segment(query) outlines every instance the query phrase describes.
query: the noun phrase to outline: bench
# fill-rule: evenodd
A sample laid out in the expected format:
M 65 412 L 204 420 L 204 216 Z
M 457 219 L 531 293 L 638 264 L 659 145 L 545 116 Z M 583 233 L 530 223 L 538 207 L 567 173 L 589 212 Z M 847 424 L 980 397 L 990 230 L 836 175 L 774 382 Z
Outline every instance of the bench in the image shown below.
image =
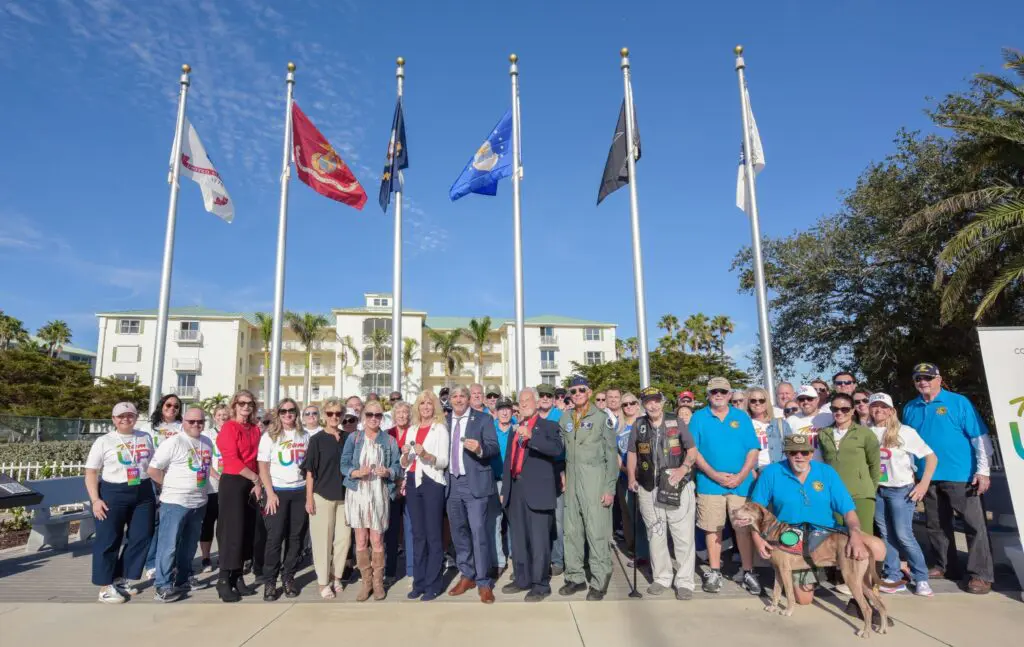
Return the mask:
M 61 550 L 67 549 L 70 523 L 74 521 L 80 521 L 80 539 L 85 540 L 95 535 L 95 522 L 89 502 L 89 496 L 85 486 L 85 477 L 75 477 L 53 478 L 26 482 L 25 485 L 43 495 L 42 502 L 27 509 L 33 512 L 32 526 L 26 547 L 26 553 L 38 552 L 46 548 Z M 50 507 L 79 504 L 86 505 L 85 511 L 51 515 Z

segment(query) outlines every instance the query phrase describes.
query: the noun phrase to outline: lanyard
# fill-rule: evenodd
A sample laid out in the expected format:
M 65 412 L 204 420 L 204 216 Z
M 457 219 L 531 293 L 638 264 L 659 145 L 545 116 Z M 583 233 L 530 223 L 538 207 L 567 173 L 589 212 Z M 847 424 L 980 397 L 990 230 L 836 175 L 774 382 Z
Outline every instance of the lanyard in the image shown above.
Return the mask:
M 132 436 L 132 444 L 130 448 L 122 438 L 118 438 L 118 445 L 126 451 L 133 467 L 137 467 L 137 462 L 135 456 L 135 451 L 137 447 L 135 440 L 135 436 L 133 431 Z M 117 435 L 121 437 L 121 434 Z
M 182 435 L 186 437 L 189 449 L 195 461 L 195 463 L 198 467 L 197 471 L 201 471 L 205 466 L 200 451 L 196 449 L 191 437 L 183 433 Z M 202 449 L 201 440 L 200 442 L 200 450 Z

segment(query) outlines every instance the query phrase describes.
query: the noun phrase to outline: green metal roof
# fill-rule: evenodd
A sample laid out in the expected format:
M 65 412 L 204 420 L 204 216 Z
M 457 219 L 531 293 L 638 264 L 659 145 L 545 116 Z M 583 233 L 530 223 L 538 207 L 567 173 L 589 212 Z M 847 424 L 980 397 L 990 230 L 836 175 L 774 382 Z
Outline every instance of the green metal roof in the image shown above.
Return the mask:
M 259 325 L 254 312 L 231 312 L 221 311 L 200 306 L 169 307 L 169 317 L 179 318 L 188 317 L 242 318 L 254 326 Z M 112 315 L 126 317 L 132 316 L 147 317 L 156 317 L 159 312 L 155 309 L 139 309 L 135 310 L 111 311 L 97 313 L 97 316 L 107 316 Z M 330 320 L 334 321 L 332 316 L 328 316 Z
M 79 355 L 94 357 L 98 354 L 95 351 L 78 347 L 73 345 L 65 344 L 60 347 L 62 352 Z M 42 339 L 35 335 L 29 335 L 31 340 L 39 344 L 45 345 L 47 343 Z
M 525 318 L 525 324 L 534 326 L 547 325 L 576 326 L 595 326 L 608 327 L 615 326 L 615 324 L 575 318 L 558 315 L 541 315 Z M 475 317 L 460 317 L 428 316 L 425 323 L 427 327 L 438 330 L 451 330 L 457 328 L 469 328 L 469 322 Z M 512 326 L 516 323 L 513 318 L 491 317 L 492 327 L 496 329 L 506 325 Z

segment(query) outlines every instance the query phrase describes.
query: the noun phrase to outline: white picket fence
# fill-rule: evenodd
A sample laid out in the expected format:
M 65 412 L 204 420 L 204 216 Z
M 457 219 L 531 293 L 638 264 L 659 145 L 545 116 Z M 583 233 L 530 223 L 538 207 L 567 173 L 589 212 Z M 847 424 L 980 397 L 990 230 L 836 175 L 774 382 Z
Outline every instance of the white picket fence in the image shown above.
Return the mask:
M 85 464 L 81 463 L 53 462 L 48 463 L 40 462 L 28 463 L 0 463 L 0 474 L 4 474 L 18 481 L 36 480 L 61 476 L 84 476 Z

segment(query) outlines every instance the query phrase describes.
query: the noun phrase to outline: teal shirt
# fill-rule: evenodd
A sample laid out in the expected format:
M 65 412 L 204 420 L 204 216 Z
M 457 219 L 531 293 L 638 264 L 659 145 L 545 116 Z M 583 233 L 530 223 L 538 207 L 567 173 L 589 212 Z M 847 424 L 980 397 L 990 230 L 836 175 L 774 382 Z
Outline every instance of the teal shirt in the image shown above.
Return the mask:
M 927 445 L 932 448 L 939 463 L 931 480 L 936 481 L 970 482 L 975 474 L 977 462 L 977 449 L 971 444 L 972 440 L 988 434 L 988 429 L 972 404 L 965 396 L 942 389 L 929 404 L 919 396 L 904 406 L 902 423 L 915 429 Z M 925 460 L 917 459 L 917 470 L 919 474 L 923 473 Z
M 760 451 L 760 443 L 749 415 L 734 407 L 730 407 L 724 421 L 714 416 L 709 406 L 695 412 L 689 425 L 689 429 L 694 438 L 698 451 L 707 463 L 716 471 L 738 474 L 742 469 L 751 450 Z M 731 494 L 746 497 L 750 491 L 753 480 L 752 470 L 736 488 L 728 489 L 717 483 L 699 470 L 696 476 L 696 494 L 715 495 Z
M 854 501 L 836 471 L 828 465 L 814 461 L 809 462 L 810 470 L 804 483 L 801 483 L 790 467 L 789 460 L 765 466 L 751 492 L 749 499 L 769 509 L 780 521 L 790 524 L 810 523 L 818 526 L 830 528 L 837 527 L 835 513 L 843 517 L 855 508 Z

